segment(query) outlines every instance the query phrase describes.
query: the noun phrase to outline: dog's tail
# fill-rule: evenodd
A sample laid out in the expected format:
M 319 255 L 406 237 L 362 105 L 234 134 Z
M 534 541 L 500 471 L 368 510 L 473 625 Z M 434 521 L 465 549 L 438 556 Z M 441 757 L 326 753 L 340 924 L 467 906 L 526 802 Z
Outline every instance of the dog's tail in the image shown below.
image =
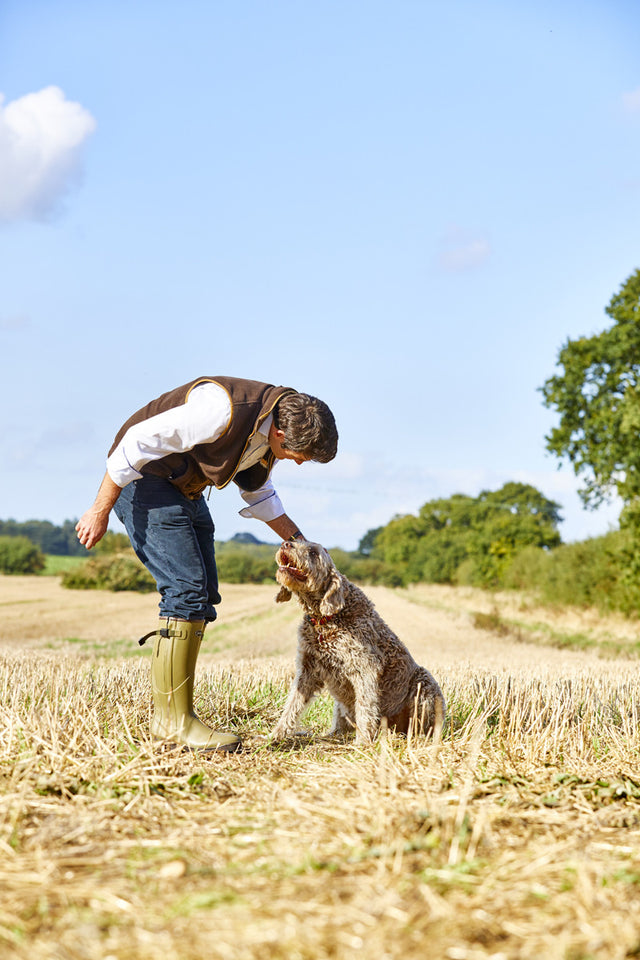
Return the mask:
M 446 710 L 444 698 L 439 690 L 434 699 L 434 714 L 433 737 L 434 744 L 440 743 L 445 717 Z
M 441 690 L 434 678 L 426 668 L 421 668 L 414 698 L 414 709 L 411 724 L 413 730 L 424 735 L 432 734 L 434 744 L 440 743 L 446 714 L 446 703 Z

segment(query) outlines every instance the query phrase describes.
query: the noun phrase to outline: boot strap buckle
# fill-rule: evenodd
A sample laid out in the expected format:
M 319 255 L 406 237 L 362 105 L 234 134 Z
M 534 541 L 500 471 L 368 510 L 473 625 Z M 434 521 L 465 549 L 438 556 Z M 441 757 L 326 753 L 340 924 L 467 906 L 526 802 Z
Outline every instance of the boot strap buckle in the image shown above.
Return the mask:
M 140 646 L 145 644 L 148 639 L 154 636 L 159 636 L 164 638 L 168 638 L 170 636 L 169 629 L 165 627 L 166 628 L 161 628 L 151 631 L 137 641 Z

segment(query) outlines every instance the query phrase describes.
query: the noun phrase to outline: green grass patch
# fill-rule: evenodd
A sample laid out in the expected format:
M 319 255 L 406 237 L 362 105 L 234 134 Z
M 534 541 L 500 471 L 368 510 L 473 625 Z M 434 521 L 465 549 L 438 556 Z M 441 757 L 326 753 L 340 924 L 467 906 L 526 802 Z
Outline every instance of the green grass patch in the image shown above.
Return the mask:
M 41 573 L 44 576 L 58 576 L 70 571 L 74 570 L 85 562 L 86 557 L 82 556 L 64 556 L 47 554 L 45 557 L 45 566 Z

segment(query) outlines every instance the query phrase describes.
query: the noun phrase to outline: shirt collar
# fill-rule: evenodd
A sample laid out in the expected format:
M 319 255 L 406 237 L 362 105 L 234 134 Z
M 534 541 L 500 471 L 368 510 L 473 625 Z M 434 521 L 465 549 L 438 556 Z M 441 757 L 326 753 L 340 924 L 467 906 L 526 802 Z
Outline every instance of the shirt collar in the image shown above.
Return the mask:
M 268 441 L 269 430 L 273 422 L 273 415 L 270 413 L 260 425 L 258 429 L 257 433 L 264 435 L 264 439 Z

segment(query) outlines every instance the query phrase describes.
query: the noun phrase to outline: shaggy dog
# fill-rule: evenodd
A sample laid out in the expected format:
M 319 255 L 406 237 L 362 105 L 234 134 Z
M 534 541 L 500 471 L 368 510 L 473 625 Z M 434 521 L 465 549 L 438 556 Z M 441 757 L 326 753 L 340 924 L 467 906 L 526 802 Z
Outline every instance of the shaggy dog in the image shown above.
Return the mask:
M 389 727 L 406 734 L 410 731 L 426 734 L 431 730 L 435 740 L 439 740 L 445 713 L 445 702 L 439 686 L 429 671 L 417 664 L 405 646 L 383 621 L 366 595 L 337 570 L 328 552 L 321 545 L 306 541 L 286 541 L 276 552 L 278 570 L 276 576 L 281 588 L 276 601 L 288 601 L 294 593 L 305 613 L 299 632 L 296 675 L 282 715 L 272 734 L 275 740 L 294 735 L 300 714 L 315 694 L 325 685 L 335 699 L 332 734 L 341 734 L 355 729 L 357 743 L 371 743 L 378 731 L 382 718 L 386 718 Z

